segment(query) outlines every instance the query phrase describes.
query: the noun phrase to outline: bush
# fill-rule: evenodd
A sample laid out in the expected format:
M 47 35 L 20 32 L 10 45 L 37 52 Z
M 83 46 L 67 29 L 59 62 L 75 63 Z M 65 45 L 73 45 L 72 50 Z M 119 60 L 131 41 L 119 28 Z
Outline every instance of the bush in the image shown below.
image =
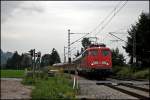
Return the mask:
M 114 76 L 118 78 L 122 78 L 135 79 L 149 79 L 149 74 L 150 76 L 149 72 L 149 69 L 148 68 L 146 69 L 139 68 L 134 66 L 114 66 L 113 69 Z
M 143 79 L 144 78 L 145 79 L 149 79 L 150 78 L 149 75 L 150 77 L 149 69 L 144 69 L 146 70 L 142 70 L 135 73 L 133 75 L 134 78 Z
M 113 66 L 112 70 L 114 75 L 116 75 L 116 73 L 117 73 L 121 70 L 122 66 Z
M 120 76 L 122 78 L 130 78 L 131 77 L 133 73 L 131 69 L 132 68 L 126 67 L 122 67 L 122 69 L 117 73 L 119 77 Z

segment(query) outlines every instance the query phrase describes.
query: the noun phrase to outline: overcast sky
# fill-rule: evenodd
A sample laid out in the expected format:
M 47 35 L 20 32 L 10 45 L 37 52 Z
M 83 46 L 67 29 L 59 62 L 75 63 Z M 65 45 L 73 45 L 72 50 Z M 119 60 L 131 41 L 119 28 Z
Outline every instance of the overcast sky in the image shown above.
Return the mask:
M 99 42 L 102 42 L 106 44 L 106 46 L 112 49 L 118 47 L 121 53 L 123 53 L 126 58 L 128 58 L 126 52 L 121 48 L 126 44 L 123 42 L 114 42 L 110 41 L 117 39 L 108 34 L 108 32 L 114 32 L 125 33 L 123 34 L 114 34 L 123 39 L 126 40 L 127 34 L 126 34 L 131 25 L 136 23 L 138 19 L 141 12 L 149 12 L 149 1 L 128 1 L 126 5 L 117 13 L 109 23 L 105 26 L 105 21 L 107 24 L 107 20 L 104 20 L 106 16 L 107 16 L 113 11 L 111 10 L 118 11 L 113 9 L 118 5 L 118 9 L 122 5 L 123 5 L 125 1 L 1 1 L 1 47 L 4 52 L 9 51 L 13 52 L 17 50 L 20 54 L 28 51 L 34 48 L 38 51 L 42 51 L 42 54 L 51 53 L 52 48 L 56 48 L 60 55 L 63 62 L 63 54 L 64 46 L 67 46 L 68 28 L 74 33 L 86 33 L 93 32 L 88 36 L 95 36 L 95 34 L 99 38 Z M 76 50 L 80 50 L 81 42 L 79 42 L 71 46 L 76 48 L 72 51 L 72 55 L 75 54 Z M 72 42 L 84 35 L 77 35 L 73 34 L 75 35 L 71 35 L 71 42 Z M 104 29 L 100 30 L 104 25 Z M 94 32 L 93 30 L 96 28 Z

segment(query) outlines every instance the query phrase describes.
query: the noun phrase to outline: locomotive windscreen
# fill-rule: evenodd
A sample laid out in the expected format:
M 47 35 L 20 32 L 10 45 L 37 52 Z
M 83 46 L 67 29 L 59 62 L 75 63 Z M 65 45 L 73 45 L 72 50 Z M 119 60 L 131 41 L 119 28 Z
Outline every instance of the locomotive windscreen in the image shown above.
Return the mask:
M 109 55 L 109 51 L 107 50 L 102 50 L 102 55 L 105 56 Z
M 89 55 L 93 56 L 97 56 L 98 54 L 98 50 L 90 50 L 89 53 Z

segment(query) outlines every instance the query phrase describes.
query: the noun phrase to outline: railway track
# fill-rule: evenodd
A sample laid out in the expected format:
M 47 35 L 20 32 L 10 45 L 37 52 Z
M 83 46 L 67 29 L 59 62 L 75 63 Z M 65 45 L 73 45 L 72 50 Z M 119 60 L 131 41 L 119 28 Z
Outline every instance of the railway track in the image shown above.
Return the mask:
M 150 89 L 146 88 L 139 87 L 134 85 L 126 84 L 120 84 L 124 86 L 125 86 L 136 89 L 147 92 L 150 92 Z
M 137 86 L 137 84 L 143 84 L 144 86 L 144 84 L 148 85 L 149 83 L 146 82 L 136 83 L 138 81 L 134 82 L 136 81 L 125 81 L 115 80 L 115 81 L 114 83 L 114 79 L 111 84 L 111 82 L 104 84 L 106 86 L 119 91 L 124 93 L 135 97 L 139 99 L 150 99 L 150 94 L 149 96 L 150 89 L 149 88 L 145 88 Z
M 145 99 L 143 100 L 148 99 L 150 99 L 149 94 L 149 89 L 141 88 L 140 86 L 140 88 L 133 85 L 121 84 L 116 86 L 111 84 L 104 84 L 104 85 L 119 91 L 124 93 L 135 97 L 139 99 Z
M 150 90 L 149 88 L 139 87 L 139 85 L 140 83 L 140 86 L 147 85 L 147 87 L 149 87 L 149 83 L 145 82 L 142 82 L 138 81 L 140 82 L 130 81 L 125 81 L 115 80 L 114 82 L 114 79 L 104 80 L 103 81 L 91 80 L 85 78 L 79 77 L 82 78 L 78 80 L 79 82 L 80 90 L 80 94 L 79 98 L 82 99 L 96 99 L 94 98 L 99 99 L 145 99 L 143 100 L 148 99 L 150 99 L 150 95 L 149 94 Z

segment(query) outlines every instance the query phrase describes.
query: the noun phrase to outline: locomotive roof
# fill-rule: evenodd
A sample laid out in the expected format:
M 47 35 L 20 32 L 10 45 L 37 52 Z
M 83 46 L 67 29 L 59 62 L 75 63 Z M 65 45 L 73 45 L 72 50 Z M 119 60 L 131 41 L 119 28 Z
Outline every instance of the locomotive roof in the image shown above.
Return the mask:
M 107 47 L 89 47 L 91 48 L 87 48 L 86 50 L 99 49 L 106 49 L 111 50 Z
M 73 62 L 81 58 L 82 56 L 82 55 L 85 51 L 89 50 L 98 49 L 107 50 L 111 50 L 107 47 L 91 47 L 87 48 L 84 52 L 82 52 L 82 54 L 81 54 L 73 60 Z

